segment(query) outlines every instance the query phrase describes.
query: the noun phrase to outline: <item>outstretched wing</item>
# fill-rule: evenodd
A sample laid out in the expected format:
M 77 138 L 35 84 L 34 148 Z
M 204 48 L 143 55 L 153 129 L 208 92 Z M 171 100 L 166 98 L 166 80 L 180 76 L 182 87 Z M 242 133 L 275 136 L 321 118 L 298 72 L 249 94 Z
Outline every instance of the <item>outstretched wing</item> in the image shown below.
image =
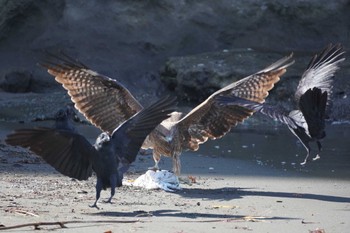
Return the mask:
M 93 71 L 80 62 L 73 59 L 64 54 L 57 55 L 49 54 L 47 60 L 40 65 L 48 69 L 48 73 L 54 76 L 56 81 L 60 83 L 68 92 L 77 109 L 93 124 L 105 132 L 112 133 L 114 129 L 118 127 L 123 122 L 142 109 L 142 107 L 139 103 L 123 85 L 117 81 Z
M 197 150 L 201 144 L 208 140 L 208 138 L 213 139 L 219 138 L 223 136 L 235 126 L 253 114 L 255 110 L 244 107 L 239 104 L 221 105 L 214 99 L 218 96 L 234 96 L 258 103 L 263 103 L 268 95 L 268 91 L 272 89 L 275 83 L 279 81 L 281 75 L 285 73 L 287 67 L 294 63 L 291 59 L 292 55 L 290 55 L 277 61 L 265 69 L 229 85 L 217 91 L 202 103 L 195 108 L 177 123 L 178 130 L 180 143 L 182 143 L 182 148 L 186 149 Z
M 94 156 L 97 156 L 95 148 L 82 136 L 78 134 L 64 130 L 60 130 L 47 128 L 36 128 L 32 129 L 20 129 L 7 136 L 5 142 L 10 145 L 15 146 L 19 146 L 30 149 L 30 150 L 44 159 L 49 164 L 62 174 L 80 180 L 87 180 L 92 174 L 92 160 Z
M 296 122 L 294 118 L 292 118 L 289 112 L 284 108 L 280 106 L 275 106 L 264 103 L 259 111 L 261 113 L 271 118 L 287 125 L 291 128 L 297 129 L 296 128 L 298 127 L 299 123 L 300 122 Z
M 252 101 L 260 103 L 264 103 L 269 91 L 273 88 L 275 83 L 279 81 L 281 76 L 286 72 L 286 68 L 295 63 L 292 59 L 293 54 L 289 55 L 279 60 L 262 70 L 254 74 L 242 79 L 223 88 L 214 93 L 212 96 L 219 95 L 232 95 Z
M 339 68 L 339 63 L 346 59 L 342 56 L 345 52 L 340 44 L 333 45 L 329 44 L 325 49 L 318 54 L 313 57 L 299 82 L 295 95 L 295 99 L 298 104 L 300 98 L 307 90 L 311 88 L 316 87 L 322 90 L 322 92 L 327 92 L 330 97 L 332 93 L 333 81 L 333 77 L 335 73 Z
M 298 102 L 304 94 L 308 90 L 314 87 L 317 87 L 323 91 L 327 91 L 328 97 L 332 90 L 332 85 L 334 73 L 339 69 L 338 64 L 344 60 L 342 56 L 344 52 L 341 45 L 334 45 L 334 46 L 330 44 L 321 52 L 313 57 L 299 82 L 295 96 L 296 101 Z M 264 104 L 260 110 L 261 113 L 281 122 L 288 125 L 290 127 L 295 129 L 299 126 L 307 129 L 307 125 L 304 117 L 302 113 L 298 110 L 293 111 L 288 114 L 287 110 L 281 107 Z M 304 98 L 303 103 L 309 103 L 313 100 L 309 98 Z M 309 100 L 306 102 L 305 100 Z
M 176 98 L 172 97 L 165 97 L 146 108 L 145 108 L 121 125 L 113 132 L 112 137 L 112 141 L 116 148 L 116 150 L 120 159 L 124 158 L 131 164 L 135 159 L 137 154 L 140 149 L 142 144 L 147 136 L 149 134 L 154 130 L 156 126 L 169 117 L 171 112 L 175 111 Z
M 255 112 L 259 112 L 273 119 L 280 121 L 280 122 L 285 124 L 292 128 L 297 128 L 298 124 L 295 120 L 295 119 L 291 117 L 288 111 L 284 108 L 280 106 L 274 106 L 265 104 L 262 104 L 237 97 L 231 96 L 221 96 L 214 98 L 218 101 L 223 105 L 239 105 L 246 108 L 253 110 Z

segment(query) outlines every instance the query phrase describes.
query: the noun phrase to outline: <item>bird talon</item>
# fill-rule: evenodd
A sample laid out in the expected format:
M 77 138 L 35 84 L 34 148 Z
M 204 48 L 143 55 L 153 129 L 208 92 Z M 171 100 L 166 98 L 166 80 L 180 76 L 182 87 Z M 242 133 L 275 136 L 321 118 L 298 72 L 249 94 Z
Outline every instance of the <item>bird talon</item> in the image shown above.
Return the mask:
M 89 205 L 90 208 L 95 208 L 99 210 L 101 209 L 96 205 L 98 204 L 94 203 L 93 205 Z
M 107 203 L 114 204 L 114 201 L 113 203 L 110 199 L 106 201 L 102 201 L 103 203 Z
M 154 166 L 152 167 L 148 167 L 148 170 L 151 170 L 157 172 L 155 171 L 159 171 L 162 170 L 158 167 Z
M 303 166 L 308 162 L 309 162 L 309 158 L 308 157 L 306 158 L 305 159 L 302 163 L 299 164 Z

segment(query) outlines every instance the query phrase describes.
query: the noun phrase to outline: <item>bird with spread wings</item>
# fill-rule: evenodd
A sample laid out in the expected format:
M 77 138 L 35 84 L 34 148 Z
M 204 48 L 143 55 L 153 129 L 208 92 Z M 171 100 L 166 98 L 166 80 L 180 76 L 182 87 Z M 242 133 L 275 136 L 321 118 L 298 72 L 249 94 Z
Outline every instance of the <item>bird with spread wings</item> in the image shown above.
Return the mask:
M 266 103 L 259 106 L 255 104 L 250 109 L 258 110 L 262 113 L 287 125 L 290 130 L 299 140 L 305 148 L 307 153 L 305 158 L 301 165 L 305 164 L 310 160 L 311 148 L 309 144 L 310 142 L 315 141 L 319 150 L 313 160 L 319 159 L 322 148 L 320 140 L 326 136 L 325 129 L 326 111 L 331 105 L 331 97 L 335 73 L 339 68 L 340 63 L 346 59 L 343 56 L 345 52 L 343 48 L 340 44 L 334 45 L 330 44 L 319 53 L 313 56 L 306 69 L 303 73 L 297 87 L 294 97 L 295 101 L 297 104 L 296 110 L 289 111 L 280 106 L 275 106 L 267 104 Z M 250 103 L 246 103 L 241 105 L 249 108 Z
M 102 189 L 111 188 L 111 195 L 107 202 L 111 203 L 116 188 L 121 186 L 124 173 L 128 170 L 130 164 L 134 162 L 141 146 L 148 134 L 158 125 L 164 120 L 169 117 L 169 114 L 175 110 L 176 98 L 168 96 L 161 99 L 138 112 L 113 130 L 111 134 L 103 132 L 98 136 L 94 145 L 91 145 L 89 141 L 75 130 L 72 123 L 74 112 L 69 106 L 59 111 L 55 117 L 55 128 L 49 128 L 44 127 L 28 129 L 18 129 L 14 132 L 8 135 L 5 140 L 8 145 L 19 146 L 28 148 L 42 158 L 59 172 L 64 175 L 80 180 L 87 180 L 95 172 L 97 177 L 96 188 L 96 199 L 92 207 L 98 208 L 97 203 L 100 197 Z
M 215 104 L 215 98 L 219 96 L 233 96 L 258 103 L 263 103 L 274 85 L 286 71 L 287 67 L 294 63 L 292 54 L 279 60 L 262 70 L 256 73 L 228 85 L 212 94 L 204 101 L 187 114 L 173 112 L 171 117 L 162 122 L 146 139 L 142 145 L 143 149 L 153 149 L 153 156 L 155 163 L 154 168 L 159 169 L 158 164 L 162 155 L 173 158 L 173 169 L 176 174 L 180 175 L 180 155 L 183 150 L 198 151 L 199 145 L 210 139 L 214 140 L 222 137 L 234 127 L 252 115 L 256 111 L 240 106 L 239 104 L 221 105 Z M 56 55 L 51 54 L 42 64 L 55 79 L 59 83 L 67 90 L 76 109 L 80 111 L 92 124 L 109 134 L 120 124 L 144 108 L 127 89 L 118 81 L 98 73 L 82 63 L 64 54 Z

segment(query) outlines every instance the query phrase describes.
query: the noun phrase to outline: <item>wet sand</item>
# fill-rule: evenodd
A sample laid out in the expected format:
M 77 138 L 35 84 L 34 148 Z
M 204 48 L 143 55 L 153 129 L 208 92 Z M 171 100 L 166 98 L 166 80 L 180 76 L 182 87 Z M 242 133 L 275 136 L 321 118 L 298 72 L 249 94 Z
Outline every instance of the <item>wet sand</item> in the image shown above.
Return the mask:
M 41 222 L 74 221 L 65 225 L 68 228 L 60 229 L 59 225 L 41 226 L 45 230 L 61 229 L 57 232 L 167 232 L 175 233 L 182 232 L 307 232 L 317 229 L 322 229 L 326 232 L 347 232 L 350 226 L 350 178 L 316 177 L 308 174 L 267 166 L 262 166 L 255 162 L 231 158 L 225 158 L 203 153 L 204 149 L 197 153 L 183 153 L 181 182 L 182 190 L 172 193 L 159 190 L 148 190 L 125 186 L 117 190 L 113 204 L 102 203 L 109 197 L 109 191 L 103 191 L 99 204 L 100 210 L 87 206 L 95 201 L 94 187 L 96 178 L 92 177 L 87 181 L 77 181 L 63 176 L 34 156 L 21 149 L 6 146 L 2 144 L 0 148 L 0 224 L 5 226 Z M 135 179 L 153 164 L 151 156 L 139 156 L 127 175 L 126 179 Z M 25 227 L 4 232 L 32 232 L 33 227 Z M 164 157 L 162 167 L 171 168 L 171 160 Z M 1 141 L 11 129 L 4 128 L 0 134 Z

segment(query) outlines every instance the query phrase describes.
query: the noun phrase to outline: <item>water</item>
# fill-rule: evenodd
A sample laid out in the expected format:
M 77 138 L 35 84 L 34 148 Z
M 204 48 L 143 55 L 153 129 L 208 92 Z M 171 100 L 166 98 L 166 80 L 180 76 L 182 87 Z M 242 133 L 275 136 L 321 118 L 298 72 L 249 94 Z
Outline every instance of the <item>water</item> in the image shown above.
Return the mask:
M 281 170 L 294 172 L 309 176 L 326 177 L 331 177 L 345 179 L 350 179 L 350 124 L 329 124 L 326 129 L 327 137 L 322 141 L 323 149 L 320 160 L 310 162 L 303 166 L 299 164 L 304 161 L 306 150 L 298 140 L 289 130 L 286 126 L 278 124 L 274 125 L 268 124 L 248 124 L 240 125 L 232 130 L 233 131 L 219 140 L 209 141 L 201 146 L 199 153 L 232 158 L 248 161 L 265 167 L 269 167 Z M 316 144 L 312 142 L 311 147 L 316 150 Z
M 327 137 L 322 141 L 323 149 L 320 159 L 302 166 L 299 164 L 305 159 L 306 151 L 294 135 L 290 132 L 286 126 L 279 124 L 275 124 L 247 121 L 247 123 L 239 125 L 223 138 L 212 141 L 211 140 L 201 145 L 199 151 L 195 153 L 211 156 L 219 156 L 241 160 L 267 168 L 277 169 L 283 171 L 292 172 L 310 177 L 326 177 L 344 179 L 350 179 L 350 124 L 329 124 L 326 129 L 327 133 Z M 1 135 L 3 137 L 9 132 L 16 128 L 25 128 L 37 126 L 51 126 L 53 122 L 39 122 L 27 124 L 23 124 L 4 122 L 0 121 Z M 93 126 L 79 125 L 78 128 L 79 132 L 84 135 L 93 143 L 100 131 Z M 314 142 L 311 147 L 316 148 Z

